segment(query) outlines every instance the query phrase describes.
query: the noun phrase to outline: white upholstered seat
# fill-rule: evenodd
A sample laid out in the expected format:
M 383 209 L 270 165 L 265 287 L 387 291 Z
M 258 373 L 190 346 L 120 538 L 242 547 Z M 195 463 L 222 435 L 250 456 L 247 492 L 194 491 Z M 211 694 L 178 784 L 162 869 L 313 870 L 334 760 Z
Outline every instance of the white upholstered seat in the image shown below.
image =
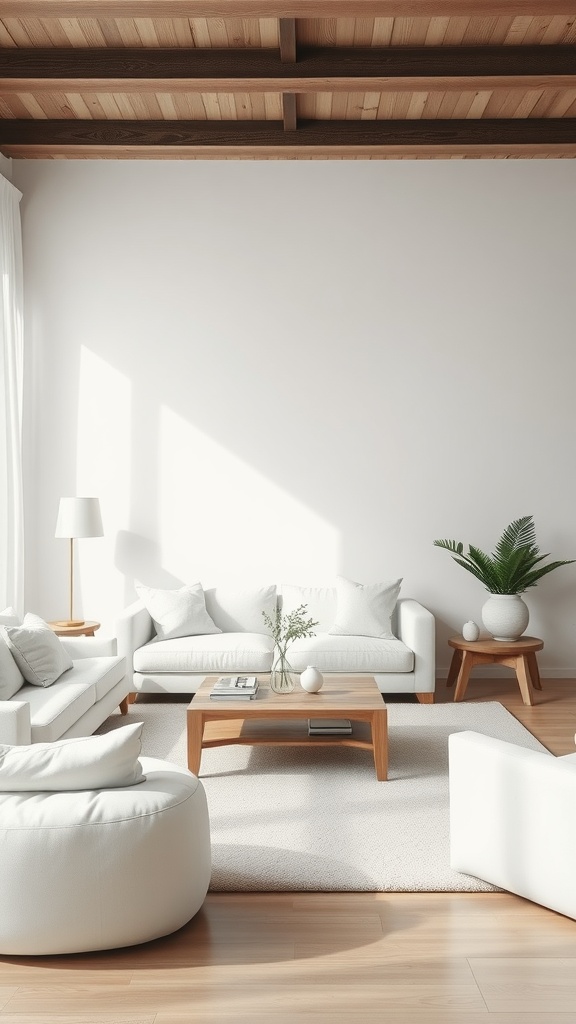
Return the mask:
M 465 731 L 451 735 L 449 739 L 450 799 L 450 844 L 452 869 L 474 876 L 568 916 L 576 919 L 576 884 L 574 872 L 574 850 L 576 846 L 576 824 L 574 810 L 576 799 L 576 754 L 556 757 L 546 752 L 532 750 L 478 733 Z
M 140 758 L 146 781 L 124 788 L 67 792 L 0 792 L 0 847 L 3 856 L 0 877 L 0 955 L 15 955 L 72 953 L 138 944 L 171 933 L 185 924 L 200 909 L 209 885 L 211 866 L 208 811 L 202 783 L 185 769 L 163 761 L 144 757 Z

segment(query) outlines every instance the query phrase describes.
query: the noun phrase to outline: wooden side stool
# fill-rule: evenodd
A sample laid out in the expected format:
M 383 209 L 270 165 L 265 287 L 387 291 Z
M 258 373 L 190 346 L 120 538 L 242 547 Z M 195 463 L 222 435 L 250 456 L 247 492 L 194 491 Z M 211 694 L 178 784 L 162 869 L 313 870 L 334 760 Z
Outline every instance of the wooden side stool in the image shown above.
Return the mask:
M 71 625 L 64 621 L 50 621 L 48 624 L 54 633 L 60 637 L 73 637 L 86 636 L 93 637 L 96 630 L 100 629 L 100 623 L 96 621 L 85 621 L 75 625 Z
M 452 637 L 447 643 L 454 649 L 446 685 L 450 687 L 456 682 L 454 702 L 463 700 L 472 668 L 480 664 L 497 663 L 505 665 L 515 670 L 524 704 L 533 705 L 533 689 L 542 690 L 536 656 L 536 652 L 542 650 L 544 645 L 542 640 L 525 635 L 516 641 L 497 641 L 490 637 L 469 642 L 460 637 Z

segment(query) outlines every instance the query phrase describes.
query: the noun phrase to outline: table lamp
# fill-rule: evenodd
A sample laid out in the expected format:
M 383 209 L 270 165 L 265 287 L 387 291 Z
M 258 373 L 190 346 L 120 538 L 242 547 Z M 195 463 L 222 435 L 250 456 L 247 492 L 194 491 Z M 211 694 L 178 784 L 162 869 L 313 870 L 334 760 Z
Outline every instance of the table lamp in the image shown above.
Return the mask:
M 74 619 L 73 610 L 74 568 L 74 539 L 103 536 L 103 529 L 99 501 L 96 497 L 62 497 L 60 501 L 55 534 L 56 538 L 67 538 L 70 542 L 70 583 L 69 620 L 57 624 L 68 626 L 80 626 L 84 624 L 84 620 Z

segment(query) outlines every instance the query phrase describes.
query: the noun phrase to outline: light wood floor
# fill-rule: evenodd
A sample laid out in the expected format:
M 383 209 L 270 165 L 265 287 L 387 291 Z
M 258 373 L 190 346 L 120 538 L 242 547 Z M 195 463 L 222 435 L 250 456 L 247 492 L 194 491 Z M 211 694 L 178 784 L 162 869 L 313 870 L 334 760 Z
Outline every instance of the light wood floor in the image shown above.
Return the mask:
M 507 894 L 351 894 L 284 894 L 210 894 L 197 918 L 177 934 L 143 946 L 107 953 L 45 958 L 0 958 L 0 1024 L 245 1024 L 505 1024 L 576 1024 L 576 922 Z M 498 699 L 556 754 L 573 751 L 576 726 L 576 681 L 544 681 L 537 707 L 524 707 L 511 677 L 503 681 L 472 680 L 466 700 Z M 438 700 L 450 699 L 439 682 Z

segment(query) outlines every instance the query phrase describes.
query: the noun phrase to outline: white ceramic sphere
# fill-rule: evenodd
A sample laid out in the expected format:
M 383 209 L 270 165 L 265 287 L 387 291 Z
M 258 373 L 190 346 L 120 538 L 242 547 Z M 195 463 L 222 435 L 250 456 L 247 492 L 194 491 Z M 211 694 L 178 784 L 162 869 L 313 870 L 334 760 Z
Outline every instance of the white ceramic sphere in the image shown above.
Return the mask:
M 314 693 L 319 691 L 323 684 L 323 677 L 320 671 L 314 666 L 308 666 L 300 676 L 300 684 L 307 692 Z
M 462 636 L 466 641 L 471 642 L 478 640 L 480 633 L 479 627 L 473 620 L 469 620 L 464 625 L 462 629 Z

